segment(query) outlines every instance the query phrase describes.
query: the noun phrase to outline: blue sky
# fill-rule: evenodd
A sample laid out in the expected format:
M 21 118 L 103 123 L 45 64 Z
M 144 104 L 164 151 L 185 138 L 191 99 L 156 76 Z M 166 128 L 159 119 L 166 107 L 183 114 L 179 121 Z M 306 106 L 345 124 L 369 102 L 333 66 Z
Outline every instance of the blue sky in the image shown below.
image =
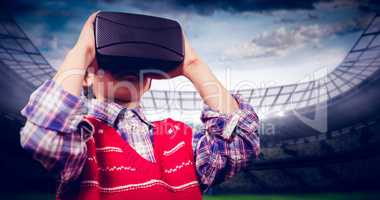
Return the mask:
M 210 66 L 224 85 L 231 89 L 240 89 L 256 87 L 265 87 L 298 82 L 308 78 L 317 78 L 337 66 L 354 43 L 373 15 L 371 9 L 375 7 L 371 1 L 338 0 L 286 1 L 270 0 L 266 1 L 254 0 L 233 1 L 229 3 L 225 0 L 205 1 L 198 2 L 181 0 L 147 1 L 130 0 L 126 1 L 109 0 L 107 1 L 84 1 L 73 3 L 69 1 L 16 1 L 9 4 L 10 9 L 16 20 L 52 65 L 57 68 L 67 52 L 74 44 L 83 23 L 91 12 L 98 10 L 130 12 L 160 16 L 178 20 L 188 36 L 193 47 Z M 181 85 L 180 90 L 193 90 L 192 86 L 183 77 L 168 81 L 154 81 L 151 89 L 165 89 L 174 85 Z

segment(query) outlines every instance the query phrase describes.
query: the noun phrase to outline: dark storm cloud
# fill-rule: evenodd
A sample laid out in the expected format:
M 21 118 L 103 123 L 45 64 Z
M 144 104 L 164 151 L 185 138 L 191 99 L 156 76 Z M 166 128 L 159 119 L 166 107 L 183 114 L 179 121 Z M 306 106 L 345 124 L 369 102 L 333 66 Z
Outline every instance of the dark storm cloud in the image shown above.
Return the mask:
M 196 8 L 200 10 L 205 9 L 212 11 L 217 10 L 225 10 L 234 12 L 253 11 L 259 11 L 259 12 L 263 11 L 286 10 L 293 10 L 306 9 L 306 10 L 315 9 L 314 4 L 320 2 L 327 2 L 331 0 L 306 0 L 302 1 L 298 0 L 290 0 L 286 1 L 280 0 L 243 0 L 239 1 L 227 0 L 216 0 L 218 1 L 210 0 L 181 0 L 176 2 L 178 7 L 184 7 L 182 8 L 192 7 Z
M 161 4 L 171 8 L 175 10 L 184 11 L 194 11 L 200 14 L 208 15 L 211 14 L 217 10 L 222 10 L 230 12 L 243 12 L 248 11 L 259 12 L 263 12 L 279 10 L 310 10 L 315 9 L 315 4 L 322 2 L 330 2 L 331 0 L 267 0 L 154 0 L 148 1 L 130 0 L 129 2 L 135 6 L 140 8 L 147 9 L 158 9 L 157 5 Z M 122 0 L 103 0 L 103 2 L 113 4 L 120 3 Z M 100 0 L 94 0 L 98 2 Z
M 149 0 L 145 1 L 139 0 L 89 0 L 90 2 L 105 3 L 103 4 L 113 5 L 128 6 L 148 11 L 159 12 L 194 12 L 203 15 L 211 15 L 216 11 L 224 11 L 232 13 L 251 12 L 269 13 L 280 10 L 290 11 L 301 10 L 314 10 L 318 9 L 318 5 L 323 4 L 331 9 L 338 9 L 343 5 L 346 7 L 358 8 L 364 12 L 379 12 L 380 10 L 378 0 Z
M 71 4 L 67 1 L 48 1 L 42 0 L 38 1 L 22 0 L 8 0 L 2 1 L 0 0 L 0 5 L 1 9 L 15 16 L 22 15 L 27 15 L 31 14 L 35 16 L 62 17 L 69 17 L 74 15 L 76 13 L 70 12 L 73 8 L 84 5 L 83 3 Z
M 380 2 L 377 0 L 365 0 L 359 5 L 359 9 L 364 12 L 378 12 L 376 13 L 380 12 Z
M 83 6 L 96 8 L 96 3 L 102 3 L 110 5 L 123 5 L 144 10 L 148 10 L 156 12 L 165 12 L 169 11 L 173 12 L 177 11 L 184 12 L 195 12 L 204 15 L 211 15 L 216 11 L 221 10 L 233 13 L 246 12 L 268 12 L 280 10 L 314 10 L 319 3 L 333 2 L 337 0 L 145 0 L 147 1 L 139 0 L 89 0 L 76 2 L 75 4 L 68 1 L 46 1 L 42 0 L 38 1 L 16 0 L 4 0 L 0 2 L 1 6 L 12 12 L 31 12 L 35 14 L 46 15 L 67 15 L 71 12 L 67 12 L 70 7 Z M 357 0 L 360 4 L 360 9 L 364 11 L 373 10 L 374 8 L 378 8 L 376 0 Z M 63 5 L 65 6 L 61 13 L 58 8 Z M 353 1 L 347 1 L 348 5 Z M 49 12 L 52 8 L 55 12 Z M 44 13 L 40 11 L 44 9 Z
M 11 0 L 10 0 L 6 0 L 4 1 L 0 1 L 1 10 L 11 12 L 9 11 L 16 10 L 22 12 L 29 12 L 38 9 L 38 6 L 36 2 L 32 1 Z

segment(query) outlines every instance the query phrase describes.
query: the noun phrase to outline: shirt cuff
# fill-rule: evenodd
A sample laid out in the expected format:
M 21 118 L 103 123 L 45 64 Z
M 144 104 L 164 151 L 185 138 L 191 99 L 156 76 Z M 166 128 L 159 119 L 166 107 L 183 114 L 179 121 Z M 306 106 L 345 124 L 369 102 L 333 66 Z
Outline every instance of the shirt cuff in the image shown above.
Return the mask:
M 85 110 L 84 102 L 80 98 L 65 91 L 62 86 L 56 83 L 52 80 L 48 80 L 41 85 L 37 90 L 32 93 L 28 102 L 26 106 L 22 109 L 21 114 L 26 117 L 28 121 L 30 121 L 39 126 L 51 130 L 61 132 L 67 132 L 67 133 L 76 131 L 78 124 L 82 121 L 83 115 L 86 111 Z
M 218 135 L 227 140 L 229 140 L 237 128 L 246 133 L 251 133 L 255 132 L 258 128 L 258 117 L 252 106 L 247 102 L 238 94 L 232 94 L 232 95 L 239 105 L 239 109 L 234 112 L 230 114 L 225 114 L 213 109 L 206 105 L 205 105 L 201 116 L 201 120 L 205 126 L 206 130 L 207 130 L 208 134 Z

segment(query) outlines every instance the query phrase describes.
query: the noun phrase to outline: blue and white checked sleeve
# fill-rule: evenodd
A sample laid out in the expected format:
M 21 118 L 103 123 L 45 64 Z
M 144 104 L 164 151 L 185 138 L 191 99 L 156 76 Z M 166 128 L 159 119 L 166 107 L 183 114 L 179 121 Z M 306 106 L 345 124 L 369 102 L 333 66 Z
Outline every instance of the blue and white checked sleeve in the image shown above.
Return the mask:
M 258 133 L 259 119 L 252 106 L 245 102 L 240 95 L 234 94 L 233 96 L 239 104 L 239 109 L 235 112 L 229 115 L 224 114 L 212 109 L 206 105 L 202 112 L 201 119 L 203 123 L 202 129 L 194 134 L 193 139 L 193 145 L 195 153 L 196 167 L 199 179 L 202 185 L 202 189 L 206 189 L 227 179 L 233 176 L 241 170 L 245 168 L 250 158 L 254 158 L 258 156 L 260 149 L 260 142 Z
M 21 144 L 23 148 L 32 153 L 34 158 L 40 162 L 47 169 L 57 173 L 61 181 L 66 182 L 79 176 L 84 164 L 86 156 L 86 146 L 82 137 L 77 130 L 77 126 L 81 122 L 85 112 L 85 107 L 84 103 L 79 97 L 72 95 L 64 90 L 60 85 L 49 79 L 43 84 L 31 95 L 28 103 L 20 113 L 27 119 L 25 126 L 21 129 L 20 136 Z

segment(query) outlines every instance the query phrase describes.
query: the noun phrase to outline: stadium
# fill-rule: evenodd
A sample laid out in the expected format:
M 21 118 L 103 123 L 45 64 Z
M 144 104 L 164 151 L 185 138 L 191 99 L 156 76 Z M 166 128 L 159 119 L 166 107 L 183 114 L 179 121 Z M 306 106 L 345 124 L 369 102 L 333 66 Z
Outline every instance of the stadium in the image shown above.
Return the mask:
M 352 46 L 338 65 L 332 70 L 320 77 L 284 85 L 242 89 L 235 91 L 243 96 L 257 111 L 261 119 L 261 126 L 259 132 L 261 139 L 261 152 L 258 159 L 250 162 L 248 169 L 241 172 L 235 177 L 209 190 L 205 199 L 355 199 L 378 199 L 380 186 L 378 179 L 380 175 L 380 137 L 378 133 L 380 128 L 380 62 L 380 15 L 373 13 Z M 54 178 L 49 174 L 20 147 L 18 134 L 25 121 L 20 112 L 32 92 L 45 81 L 53 77 L 56 71 L 13 17 L 5 12 L 0 12 L 0 89 L 1 93 L 0 104 L 2 137 L 1 142 L 1 159 L 0 172 L 2 177 L 0 193 L 1 199 L 53 199 L 56 184 Z M 177 90 L 161 90 L 153 89 L 143 96 L 143 107 L 149 112 L 159 111 L 166 112 L 181 110 L 195 112 L 200 112 L 202 108 L 202 99 L 195 91 Z M 194 128 L 198 128 L 198 124 L 193 124 Z

